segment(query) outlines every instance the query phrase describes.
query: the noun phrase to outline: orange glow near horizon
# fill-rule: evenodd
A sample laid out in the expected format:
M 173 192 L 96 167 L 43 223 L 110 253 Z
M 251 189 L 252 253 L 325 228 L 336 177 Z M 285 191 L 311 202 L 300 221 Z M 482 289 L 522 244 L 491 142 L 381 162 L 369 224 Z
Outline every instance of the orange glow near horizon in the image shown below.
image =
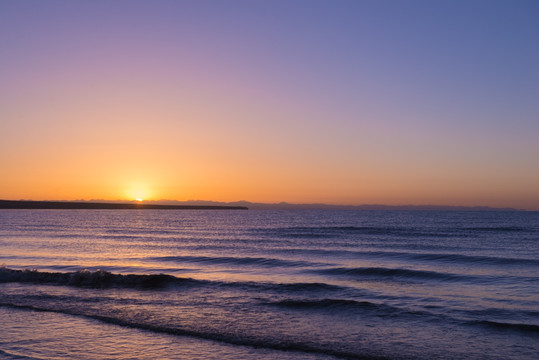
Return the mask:
M 141 202 L 143 199 L 148 200 L 148 199 L 152 199 L 152 193 L 151 189 L 148 185 L 139 183 L 134 183 L 133 185 L 129 186 L 127 191 L 126 194 L 126 198 L 129 199 L 135 199 L 135 201 Z
M 498 27 L 500 23 L 480 12 L 455 22 L 443 16 L 457 16 L 438 11 L 436 3 L 423 8 L 425 19 L 386 11 L 385 4 L 375 16 L 367 16 L 378 4 L 323 4 L 325 11 L 290 1 L 276 7 L 272 2 L 211 6 L 204 2 L 159 2 L 155 5 L 126 2 L 124 6 L 110 6 L 100 2 L 66 7 L 58 4 L 37 5 L 38 10 L 18 2 L 0 2 L 0 43 L 4 43 L 0 92 L 0 199 L 67 200 L 193 200 L 349 204 L 423 204 L 510 207 L 539 210 L 539 129 L 537 101 L 530 94 L 535 93 L 536 48 L 523 45 L 533 43 L 537 25 L 515 17 L 515 26 Z M 495 60 L 502 54 L 519 54 L 517 65 Z M 453 34 L 440 24 L 460 24 Z M 280 10 L 296 11 L 294 17 Z M 360 22 L 354 16 L 359 14 L 366 14 Z M 385 31 L 379 31 L 384 16 Z M 469 35 L 474 41 L 460 41 Z

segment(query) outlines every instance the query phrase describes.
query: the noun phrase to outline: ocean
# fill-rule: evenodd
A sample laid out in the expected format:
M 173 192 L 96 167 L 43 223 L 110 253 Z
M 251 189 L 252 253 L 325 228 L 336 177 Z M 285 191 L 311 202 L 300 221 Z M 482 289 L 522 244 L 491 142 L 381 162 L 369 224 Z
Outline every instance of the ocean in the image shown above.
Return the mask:
M 539 359 L 539 212 L 506 211 L 450 211 L 184 210 L 0 210 L 0 359 L 433 359 Z

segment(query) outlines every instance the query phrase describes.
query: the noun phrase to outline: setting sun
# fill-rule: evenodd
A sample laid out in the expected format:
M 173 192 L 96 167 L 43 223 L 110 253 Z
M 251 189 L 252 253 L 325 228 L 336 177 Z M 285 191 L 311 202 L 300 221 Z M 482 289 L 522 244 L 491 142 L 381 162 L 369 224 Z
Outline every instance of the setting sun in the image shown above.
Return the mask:
M 125 197 L 128 199 L 133 199 L 138 202 L 142 202 L 145 199 L 151 199 L 153 194 L 152 191 L 149 190 L 149 186 L 145 183 L 139 182 L 135 182 L 129 185 L 125 192 Z

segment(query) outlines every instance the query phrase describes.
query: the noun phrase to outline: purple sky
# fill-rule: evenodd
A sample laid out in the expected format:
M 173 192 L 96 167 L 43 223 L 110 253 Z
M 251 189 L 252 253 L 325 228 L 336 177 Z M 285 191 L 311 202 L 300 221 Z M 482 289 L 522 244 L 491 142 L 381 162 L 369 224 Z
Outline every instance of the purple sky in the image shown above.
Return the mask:
M 65 199 L 192 199 L 308 202 L 514 206 L 539 211 L 539 1 L 273 1 L 0 1 L 0 198 Z

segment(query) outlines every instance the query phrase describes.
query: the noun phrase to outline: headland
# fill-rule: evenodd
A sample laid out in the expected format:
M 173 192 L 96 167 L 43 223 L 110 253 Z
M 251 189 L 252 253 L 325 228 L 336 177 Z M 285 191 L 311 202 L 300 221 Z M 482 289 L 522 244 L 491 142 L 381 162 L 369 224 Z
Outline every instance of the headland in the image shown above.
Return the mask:
M 245 206 L 210 205 L 165 205 L 137 203 L 110 203 L 88 202 L 54 201 L 41 201 L 19 200 L 0 200 L 0 209 L 109 209 L 113 210 L 130 209 L 174 210 L 246 210 L 249 208 Z

